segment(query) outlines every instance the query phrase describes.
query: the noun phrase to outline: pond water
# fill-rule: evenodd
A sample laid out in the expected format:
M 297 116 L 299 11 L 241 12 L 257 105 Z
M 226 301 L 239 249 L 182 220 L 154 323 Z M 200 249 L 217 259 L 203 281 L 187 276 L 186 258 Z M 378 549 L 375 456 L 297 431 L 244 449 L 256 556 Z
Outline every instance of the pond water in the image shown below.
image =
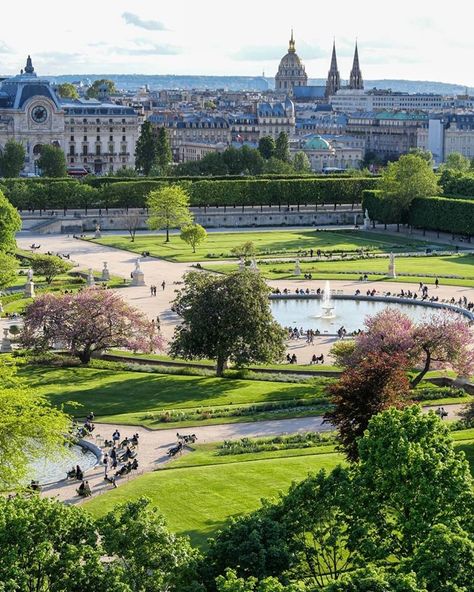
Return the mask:
M 32 479 L 38 480 L 42 485 L 59 481 L 67 477 L 67 472 L 78 464 L 84 472 L 85 471 L 95 466 L 98 462 L 95 454 L 89 450 L 77 445 L 75 445 L 68 448 L 64 454 L 54 460 L 41 458 L 36 460 L 30 464 L 31 470 L 29 476 L 28 483 Z
M 358 330 L 363 328 L 364 319 L 380 312 L 388 307 L 397 308 L 410 317 L 413 321 L 418 322 L 434 314 L 440 314 L 440 309 L 417 304 L 401 304 L 377 301 L 353 300 L 332 300 L 333 309 L 332 316 L 325 318 L 322 308 L 323 301 L 319 299 L 304 298 L 300 299 L 279 299 L 271 300 L 271 307 L 274 318 L 284 327 L 301 327 L 305 330 L 309 329 L 318 330 L 322 333 L 335 334 L 340 327 L 344 326 L 348 333 Z

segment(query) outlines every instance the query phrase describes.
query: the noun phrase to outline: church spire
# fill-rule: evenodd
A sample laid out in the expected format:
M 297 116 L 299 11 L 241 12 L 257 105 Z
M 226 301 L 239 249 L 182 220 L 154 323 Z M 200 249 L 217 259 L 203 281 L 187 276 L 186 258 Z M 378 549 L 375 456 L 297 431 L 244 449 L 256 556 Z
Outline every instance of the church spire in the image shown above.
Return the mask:
M 288 52 L 291 53 L 295 53 L 295 43 L 293 31 L 293 27 L 291 30 L 291 37 L 289 43 L 289 47 Z
M 337 64 L 336 48 L 334 39 L 333 45 L 331 61 L 330 69 L 328 73 L 328 76 L 326 84 L 326 98 L 334 94 L 341 88 L 340 75 Z
M 355 89 L 360 90 L 364 89 L 362 74 L 360 69 L 358 51 L 358 46 L 356 40 L 352 71 L 351 69 L 350 75 L 349 88 L 355 90 Z

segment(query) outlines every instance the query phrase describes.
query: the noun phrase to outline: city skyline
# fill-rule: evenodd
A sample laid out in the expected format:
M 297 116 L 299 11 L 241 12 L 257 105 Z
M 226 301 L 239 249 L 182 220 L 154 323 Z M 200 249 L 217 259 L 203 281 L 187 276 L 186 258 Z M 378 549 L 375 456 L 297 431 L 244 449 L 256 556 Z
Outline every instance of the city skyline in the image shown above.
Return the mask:
M 440 2 L 422 1 L 414 5 L 406 0 L 399 2 L 396 11 L 384 13 L 368 0 L 362 0 L 355 5 L 343 0 L 336 13 L 316 8 L 310 0 L 301 0 L 294 15 L 288 15 L 288 5 L 279 1 L 272 4 L 273 9 L 243 0 L 236 9 L 223 12 L 215 0 L 203 0 L 198 6 L 190 3 L 183 12 L 183 5 L 165 5 L 152 8 L 146 0 L 97 3 L 87 0 L 82 1 L 83 11 L 74 11 L 74 18 L 64 10 L 58 0 L 44 0 L 34 18 L 24 19 L 24 7 L 10 4 L 2 9 L 2 30 L 0 34 L 0 74 L 17 74 L 28 52 L 33 56 L 38 73 L 43 75 L 112 73 L 117 74 L 260 75 L 264 70 L 267 77 L 273 77 L 287 47 L 291 26 L 295 29 L 296 50 L 304 62 L 309 78 L 326 78 L 333 38 L 336 42 L 341 73 L 350 70 L 355 41 L 357 37 L 365 79 L 395 78 L 413 80 L 429 80 L 474 86 L 474 74 L 465 67 L 474 53 L 474 44 L 469 31 L 469 19 L 456 19 L 456 27 L 446 28 L 444 13 L 436 10 Z M 469 4 L 463 0 L 458 7 L 461 14 L 463 3 L 470 12 Z

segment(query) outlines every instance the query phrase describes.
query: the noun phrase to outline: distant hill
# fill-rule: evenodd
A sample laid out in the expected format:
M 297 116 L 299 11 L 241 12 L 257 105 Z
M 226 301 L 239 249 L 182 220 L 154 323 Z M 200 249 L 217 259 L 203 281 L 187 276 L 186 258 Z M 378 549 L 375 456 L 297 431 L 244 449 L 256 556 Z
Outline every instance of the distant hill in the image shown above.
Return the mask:
M 169 89 L 224 89 L 237 91 L 242 90 L 266 90 L 274 87 L 274 78 L 241 76 L 156 75 L 89 74 L 91 75 L 66 75 L 45 77 L 56 83 L 84 81 L 88 82 L 103 78 L 111 79 L 115 82 L 118 88 L 126 90 L 135 90 L 148 84 L 151 90 Z M 388 80 L 365 80 L 366 89 L 376 88 L 397 91 L 415 93 L 427 92 L 448 95 L 465 93 L 466 86 L 461 85 L 430 81 Z M 311 79 L 308 84 L 315 85 L 325 85 L 325 79 Z M 469 92 L 474 93 L 474 88 L 470 88 Z

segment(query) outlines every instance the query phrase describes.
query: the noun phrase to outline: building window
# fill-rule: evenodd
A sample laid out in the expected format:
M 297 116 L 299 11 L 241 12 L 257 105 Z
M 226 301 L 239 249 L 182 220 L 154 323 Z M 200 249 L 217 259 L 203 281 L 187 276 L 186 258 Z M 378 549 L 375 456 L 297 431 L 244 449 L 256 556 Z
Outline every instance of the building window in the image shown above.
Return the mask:
M 96 156 L 100 156 L 101 154 L 101 148 L 100 146 L 96 146 Z
M 109 141 L 113 142 L 111 141 L 113 141 L 113 137 L 111 134 L 109 137 Z
M 71 145 L 70 148 L 70 155 L 73 156 L 75 152 L 75 148 L 74 145 Z
M 70 141 L 74 142 L 74 137 L 72 134 L 70 137 Z
M 83 141 L 86 142 L 88 141 L 88 138 L 86 134 L 83 138 Z
M 87 146 L 83 146 L 83 148 L 82 152 L 83 156 L 87 156 L 88 152 L 88 148 Z

